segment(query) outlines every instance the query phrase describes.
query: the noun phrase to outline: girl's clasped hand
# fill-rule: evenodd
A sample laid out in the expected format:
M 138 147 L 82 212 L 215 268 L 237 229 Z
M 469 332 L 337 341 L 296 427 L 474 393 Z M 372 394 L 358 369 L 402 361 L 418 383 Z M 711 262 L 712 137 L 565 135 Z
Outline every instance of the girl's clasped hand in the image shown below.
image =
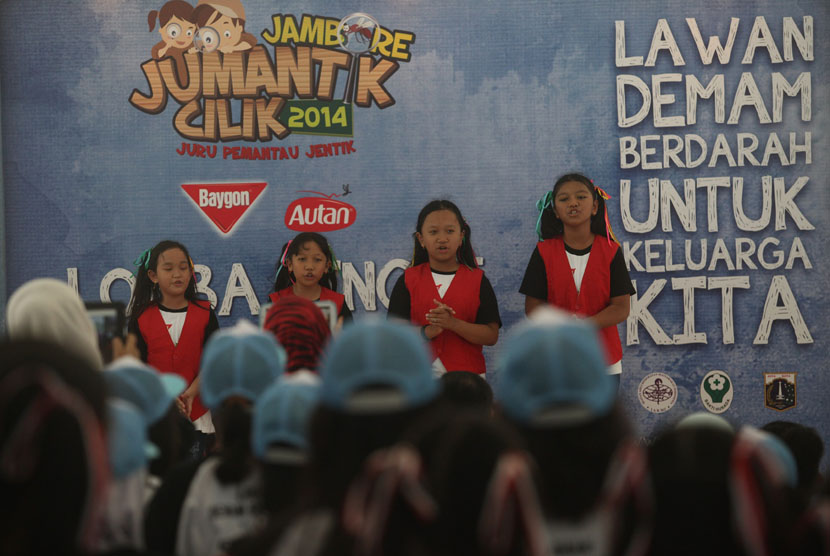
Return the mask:
M 426 319 L 430 324 L 439 327 L 442 331 L 443 329 L 452 330 L 455 319 L 455 310 L 451 307 L 443 303 L 439 299 L 434 299 L 435 307 L 431 309 L 426 315 Z

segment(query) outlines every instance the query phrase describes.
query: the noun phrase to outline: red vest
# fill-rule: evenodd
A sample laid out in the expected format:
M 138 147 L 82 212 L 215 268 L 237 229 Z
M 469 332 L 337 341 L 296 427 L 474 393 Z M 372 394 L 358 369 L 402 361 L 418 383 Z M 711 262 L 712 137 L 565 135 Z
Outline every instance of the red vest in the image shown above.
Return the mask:
M 321 287 L 320 300 L 329 300 L 334 302 L 338 316 L 342 309 L 345 300 L 344 295 L 322 286 Z M 295 295 L 291 286 L 288 287 L 273 293 L 269 295 L 269 299 L 275 304 L 279 298 L 289 296 Z
M 442 298 L 438 294 L 428 262 L 405 270 L 405 283 L 410 295 L 410 317 L 412 322 L 421 326 L 428 325 L 425 314 L 436 305 L 433 299 L 438 299 L 455 310 L 455 317 L 468 322 L 475 322 L 480 302 L 480 289 L 483 271 L 479 269 L 470 269 L 463 265 L 459 267 L 449 287 Z M 485 372 L 485 362 L 481 345 L 471 343 L 450 330 L 445 330 L 430 341 L 433 357 L 440 358 L 447 371 L 465 370 L 481 374 Z
M 157 304 L 149 307 L 138 317 L 138 325 L 147 347 L 147 364 L 164 373 L 173 373 L 183 377 L 189 386 L 198 375 L 205 331 L 210 319 L 209 303 L 204 301 L 189 302 L 185 319 L 178 343 L 174 345 Z M 201 402 L 200 396 L 196 395 L 193 402 L 190 418 L 194 422 L 207 411 Z M 197 307 L 197 302 L 201 307 Z
M 607 307 L 610 301 L 610 265 L 618 248 L 618 244 L 601 236 L 595 236 L 581 284 L 579 294 L 577 292 L 563 240 L 558 237 L 539 242 L 537 246 L 546 268 L 548 295 L 548 302 L 555 306 L 574 313 L 587 316 L 595 315 Z M 599 332 L 605 348 L 606 362 L 611 365 L 621 360 L 622 350 L 617 325 L 602 328 Z

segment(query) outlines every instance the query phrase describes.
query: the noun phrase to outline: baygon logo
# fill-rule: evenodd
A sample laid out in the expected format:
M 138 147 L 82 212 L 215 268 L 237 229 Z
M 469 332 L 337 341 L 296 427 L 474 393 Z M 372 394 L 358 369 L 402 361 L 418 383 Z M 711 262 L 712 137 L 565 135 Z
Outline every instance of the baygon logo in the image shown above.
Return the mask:
M 342 201 L 331 198 L 332 196 L 312 191 L 304 191 L 300 193 L 314 193 L 322 197 L 305 197 L 294 200 L 287 208 L 285 215 L 285 226 L 292 230 L 301 232 L 305 231 L 326 232 L 342 229 L 352 225 L 356 218 L 356 209 L 351 205 Z
M 239 191 L 211 192 L 205 189 L 199 189 L 199 199 L 198 203 L 200 207 L 233 208 L 239 206 L 250 206 L 250 193 L 247 191 Z
M 266 187 L 267 183 L 261 182 L 248 183 L 193 184 L 183 184 L 182 188 L 209 219 L 225 234 L 229 233 Z

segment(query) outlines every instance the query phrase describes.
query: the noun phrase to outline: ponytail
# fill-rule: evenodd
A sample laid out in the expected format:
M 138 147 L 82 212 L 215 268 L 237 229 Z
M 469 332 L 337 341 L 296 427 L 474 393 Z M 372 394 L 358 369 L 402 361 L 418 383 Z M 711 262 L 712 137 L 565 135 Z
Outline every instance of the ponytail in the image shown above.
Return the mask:
M 152 32 L 155 26 L 155 23 L 158 18 L 159 13 L 157 10 L 153 10 L 149 12 L 148 17 L 148 21 L 149 31 Z
M 250 441 L 251 431 L 251 410 L 239 400 L 227 400 L 214 414 L 221 439 L 219 456 L 220 460 L 215 472 L 217 480 L 222 484 L 231 484 L 240 482 L 247 476 L 253 466 Z

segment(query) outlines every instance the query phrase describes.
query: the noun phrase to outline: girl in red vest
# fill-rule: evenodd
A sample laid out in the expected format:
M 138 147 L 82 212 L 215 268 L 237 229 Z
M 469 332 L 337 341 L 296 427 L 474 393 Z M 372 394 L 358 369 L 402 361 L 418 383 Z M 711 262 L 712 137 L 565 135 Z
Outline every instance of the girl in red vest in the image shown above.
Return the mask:
M 600 330 L 610 374 L 615 375 L 618 382 L 621 371 L 622 348 L 616 325 L 628 317 L 630 306 L 630 295 L 635 293 L 621 251 L 608 222 L 605 205 L 608 195 L 582 174 L 567 174 L 558 179 L 553 188 L 536 204 L 540 214 L 537 223 L 537 233 L 540 240 L 529 261 L 519 292 L 525 295 L 525 313 L 530 314 L 537 306 L 547 303 L 591 320 Z
M 344 296 L 336 291 L 338 265 L 328 241 L 321 234 L 313 232 L 302 232 L 282 247 L 274 285 L 274 291 L 269 297 L 273 303 L 283 297 L 295 295 L 312 301 L 329 300 L 333 302 L 338 316 L 336 326 L 340 327 L 346 321 L 352 321 L 351 312 L 345 302 Z
M 398 280 L 390 296 L 388 315 L 405 319 L 421 327 L 423 336 L 430 341 L 434 360 L 433 369 L 439 375 L 447 371 L 470 371 L 481 374 L 485 372 L 485 360 L 482 353 L 482 345 L 495 345 L 501 324 L 497 301 L 491 285 L 482 270 L 478 268 L 471 243 L 471 230 L 455 204 L 446 200 L 434 200 L 427 204 L 419 214 L 414 235 L 414 251 L 411 265 Z
M 142 358 L 146 363 L 165 373 L 174 373 L 184 378 L 188 385 L 179 398 L 179 409 L 192 420 L 196 429 L 205 434 L 214 434 L 212 419 L 199 398 L 199 368 L 202 349 L 209 336 L 218 328 L 218 321 L 208 301 L 198 299 L 193 264 L 184 245 L 174 241 L 165 240 L 143 253 L 135 263 L 138 267 L 136 283 L 130 305 L 130 318 L 129 329 L 136 334 Z

